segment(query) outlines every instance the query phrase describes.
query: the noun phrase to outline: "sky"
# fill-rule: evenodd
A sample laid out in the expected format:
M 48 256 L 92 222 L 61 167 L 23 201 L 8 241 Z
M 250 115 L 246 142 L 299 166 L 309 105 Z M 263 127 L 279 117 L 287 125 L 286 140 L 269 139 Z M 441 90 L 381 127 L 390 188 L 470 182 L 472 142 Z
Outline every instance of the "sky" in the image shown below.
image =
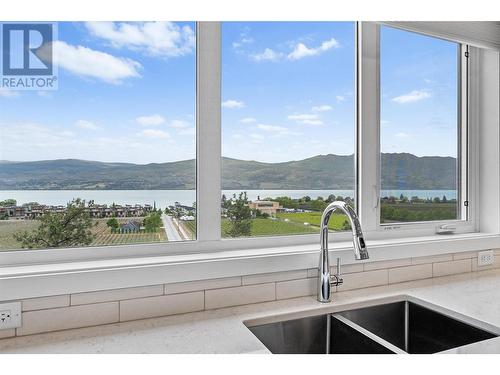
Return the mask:
M 59 77 L 58 89 L 53 91 L 0 91 L 0 159 L 24 161 L 68 158 L 145 164 L 189 159 L 195 156 L 195 24 L 164 22 L 130 23 L 126 22 L 69 23 L 58 23 L 58 38 L 54 45 Z M 349 22 L 229 22 L 222 25 L 222 155 L 240 159 L 276 162 L 302 159 L 320 154 L 353 154 L 354 147 L 354 24 Z M 408 152 L 418 155 L 456 156 L 456 44 L 384 27 L 381 33 L 381 148 L 383 152 Z

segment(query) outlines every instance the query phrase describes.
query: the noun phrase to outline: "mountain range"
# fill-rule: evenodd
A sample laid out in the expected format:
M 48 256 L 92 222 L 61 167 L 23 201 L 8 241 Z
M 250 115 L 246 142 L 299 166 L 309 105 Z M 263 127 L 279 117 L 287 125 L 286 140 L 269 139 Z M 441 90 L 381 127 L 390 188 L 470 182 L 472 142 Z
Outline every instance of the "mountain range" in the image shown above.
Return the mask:
M 147 164 L 115 163 L 69 159 L 21 162 L 9 161 L 0 161 L 0 190 L 158 190 L 195 189 L 195 160 Z M 353 155 L 336 155 L 330 154 L 316 156 L 302 160 L 277 163 L 254 162 L 222 157 L 222 189 L 282 189 L 286 190 L 329 189 L 352 189 L 354 185 L 354 165 Z M 382 175 L 382 189 L 419 190 L 450 190 L 456 188 L 456 159 L 452 157 L 425 156 L 421 157 L 406 153 L 381 153 Z

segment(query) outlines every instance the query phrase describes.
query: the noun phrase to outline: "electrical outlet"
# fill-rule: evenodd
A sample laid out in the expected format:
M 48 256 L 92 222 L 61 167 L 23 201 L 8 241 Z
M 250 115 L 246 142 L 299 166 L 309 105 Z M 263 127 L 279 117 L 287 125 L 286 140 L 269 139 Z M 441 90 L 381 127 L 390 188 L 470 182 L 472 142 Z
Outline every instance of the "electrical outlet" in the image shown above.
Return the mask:
M 493 250 L 489 250 L 487 251 L 483 251 L 478 253 L 478 265 L 479 267 L 493 264 L 494 262 L 494 254 Z
M 15 303 L 10 303 L 0 304 L 0 330 L 21 327 L 21 305 L 20 301 Z

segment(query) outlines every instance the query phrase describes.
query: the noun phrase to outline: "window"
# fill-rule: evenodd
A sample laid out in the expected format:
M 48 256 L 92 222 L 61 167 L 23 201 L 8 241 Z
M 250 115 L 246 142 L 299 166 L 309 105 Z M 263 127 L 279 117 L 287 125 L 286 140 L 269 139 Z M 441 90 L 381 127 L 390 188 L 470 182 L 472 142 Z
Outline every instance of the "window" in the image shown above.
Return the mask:
M 195 22 L 99 22 L 79 23 L 61 22 L 57 24 L 58 35 L 53 44 L 54 59 L 58 67 L 58 89 L 51 90 L 0 91 L 0 161 L 0 250 L 55 247 L 118 245 L 157 242 L 166 242 L 195 239 L 194 221 L 196 217 L 195 162 L 196 143 L 195 138 Z M 58 231 L 48 230 L 49 221 L 61 226 Z
M 380 222 L 388 224 L 396 222 L 413 222 L 461 219 L 461 201 L 460 188 L 461 174 L 459 169 L 461 152 L 460 145 L 462 125 L 460 115 L 460 78 L 461 46 L 456 43 L 394 28 L 382 26 L 380 30 L 380 99 L 381 199 Z
M 342 199 L 353 204 L 354 190 L 354 159 L 355 107 L 354 83 L 355 79 L 355 25 L 351 22 L 227 22 L 222 25 L 222 237 L 266 236 L 319 233 L 320 215 L 329 202 Z M 349 229 L 347 219 L 341 214 L 335 214 L 330 222 L 330 228 L 337 231 Z
M 477 130 L 473 116 L 478 95 L 474 73 L 479 60 L 465 58 L 465 51 L 477 52 L 478 48 L 369 22 L 113 22 L 79 23 L 60 22 L 53 47 L 59 87 L 55 90 L 0 90 L 0 250 L 17 250 L 1 255 L 23 264 L 29 253 L 17 251 L 23 248 L 61 248 L 41 253 L 56 262 L 80 251 L 63 252 L 66 247 L 85 247 L 89 258 L 208 251 L 317 243 L 321 213 L 332 200 L 344 200 L 356 207 L 368 239 L 434 234 L 437 226 L 451 221 L 461 232 L 476 231 L 477 214 Z M 47 230 L 49 222 L 63 219 L 70 212 L 79 214 L 68 230 L 78 232 L 79 241 L 68 241 L 64 232 Z M 346 218 L 337 212 L 330 221 L 330 230 L 340 232 L 350 229 Z M 335 233 L 335 240 L 347 240 L 351 233 Z

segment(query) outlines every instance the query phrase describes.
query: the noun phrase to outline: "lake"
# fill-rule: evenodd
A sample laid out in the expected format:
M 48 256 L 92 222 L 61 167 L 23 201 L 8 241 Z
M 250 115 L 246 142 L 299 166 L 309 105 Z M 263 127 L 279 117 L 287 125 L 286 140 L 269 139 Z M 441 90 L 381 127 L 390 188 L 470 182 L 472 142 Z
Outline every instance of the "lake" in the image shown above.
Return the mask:
M 163 208 L 176 202 L 186 205 L 192 205 L 196 198 L 195 190 L 0 190 L 0 200 L 15 199 L 19 205 L 24 203 L 33 202 L 49 205 L 65 205 L 74 198 L 81 198 L 87 200 L 93 200 L 98 204 L 110 204 L 114 203 L 123 205 L 128 204 L 152 204 L 156 202 L 157 207 Z M 331 194 L 346 197 L 353 197 L 353 190 L 246 190 L 250 201 L 258 198 L 286 196 L 293 198 L 300 198 L 307 195 L 314 199 L 319 196 L 326 198 Z M 394 196 L 398 197 L 402 194 L 408 197 L 417 196 L 424 199 L 444 196 L 448 199 L 456 199 L 456 190 L 382 190 L 382 196 Z M 223 194 L 229 197 L 241 190 L 223 190 Z

